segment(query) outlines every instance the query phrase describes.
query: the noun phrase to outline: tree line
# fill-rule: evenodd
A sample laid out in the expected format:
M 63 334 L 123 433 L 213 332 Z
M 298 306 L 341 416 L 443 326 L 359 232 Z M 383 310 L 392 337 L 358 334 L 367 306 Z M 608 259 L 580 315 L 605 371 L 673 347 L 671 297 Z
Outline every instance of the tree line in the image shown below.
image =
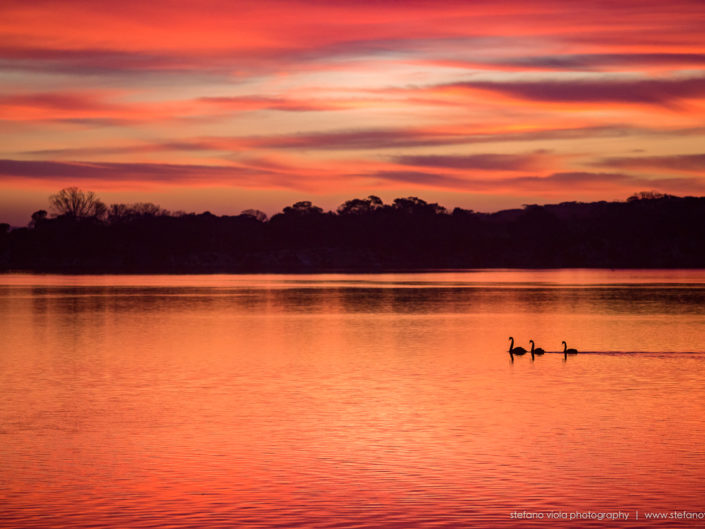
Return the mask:
M 50 212 L 41 209 L 33 214 L 27 227 L 11 229 L 8 224 L 0 224 L 0 270 L 75 272 L 254 272 L 367 271 L 504 267 L 550 268 L 557 267 L 658 268 L 705 267 L 705 197 L 679 197 L 649 192 L 637 194 L 622 202 L 570 202 L 485 213 L 459 208 L 449 211 L 435 203 L 429 203 L 417 197 L 398 198 L 386 205 L 378 196 L 350 199 L 335 210 L 326 212 L 308 201 L 297 202 L 271 217 L 253 208 L 232 216 L 167 211 L 152 203 L 106 205 L 93 193 L 69 187 L 50 197 Z

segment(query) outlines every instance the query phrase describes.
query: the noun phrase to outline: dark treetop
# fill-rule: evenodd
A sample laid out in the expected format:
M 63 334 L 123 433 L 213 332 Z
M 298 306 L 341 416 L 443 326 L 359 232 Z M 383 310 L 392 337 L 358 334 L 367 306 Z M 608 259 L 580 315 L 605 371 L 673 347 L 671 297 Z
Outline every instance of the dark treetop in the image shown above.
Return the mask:
M 248 210 L 237 216 L 215 216 L 208 212 L 200 214 L 170 213 L 152 204 L 115 204 L 109 208 L 93 205 L 80 214 L 52 202 L 56 215 L 50 218 L 45 210 L 34 213 L 28 227 L 11 230 L 7 224 L 0 224 L 0 270 L 75 272 L 249 272 L 368 271 L 490 267 L 591 267 L 636 268 L 705 267 L 705 197 L 677 197 L 643 192 L 623 202 L 567 203 L 541 206 L 535 205 L 490 214 L 457 208 L 451 212 L 412 196 L 385 205 L 378 197 L 350 200 L 333 212 L 325 212 L 308 202 L 299 202 L 268 219 L 261 211 Z

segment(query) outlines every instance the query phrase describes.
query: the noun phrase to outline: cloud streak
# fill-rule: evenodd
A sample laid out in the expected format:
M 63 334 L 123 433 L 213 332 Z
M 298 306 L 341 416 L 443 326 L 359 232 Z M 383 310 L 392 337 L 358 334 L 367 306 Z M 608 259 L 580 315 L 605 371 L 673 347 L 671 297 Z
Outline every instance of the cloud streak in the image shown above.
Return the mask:
M 546 195 L 565 192 L 566 186 L 577 192 L 617 192 L 622 194 L 641 189 L 652 189 L 657 191 L 675 193 L 705 193 L 705 180 L 697 178 L 657 179 L 649 179 L 638 176 L 622 173 L 564 172 L 554 173 L 544 176 L 527 176 L 503 178 L 492 178 L 473 176 L 460 177 L 442 173 L 407 171 L 377 171 L 366 176 L 405 184 L 410 183 L 423 185 L 428 188 L 443 187 L 462 190 L 466 192 L 491 193 L 510 192 L 520 194 L 540 193 Z
M 593 166 L 635 170 L 633 169 L 655 170 L 660 171 L 664 170 L 691 173 L 689 172 L 699 173 L 705 175 L 705 154 L 690 154 L 688 155 L 658 156 L 626 157 L 620 157 L 604 158 L 592 163 Z
M 232 115 L 245 112 L 264 111 L 309 112 L 344 110 L 355 107 L 358 103 L 354 101 L 338 99 L 320 100 L 273 96 L 268 97 L 247 95 L 228 97 L 202 97 L 190 100 L 136 101 L 125 101 L 126 94 L 101 91 L 66 91 L 56 92 L 13 94 L 0 96 L 0 110 L 2 119 L 10 121 L 58 121 L 114 125 L 134 123 L 153 123 L 161 121 L 167 122 L 179 119 L 192 118 L 208 119 L 217 118 L 221 120 Z
M 552 140 L 575 140 L 587 138 L 605 138 L 626 137 L 631 135 L 662 136 L 691 136 L 705 134 L 705 128 L 695 127 L 680 129 L 659 129 L 621 125 L 607 125 L 569 128 L 551 128 L 520 131 L 506 130 L 483 132 L 474 132 L 466 127 L 452 128 L 414 128 L 342 130 L 321 131 L 305 134 L 296 134 L 259 137 L 224 138 L 213 138 L 205 140 L 202 145 L 236 148 L 251 147 L 271 149 L 324 150 L 374 150 L 425 147 L 433 147 L 490 143 L 523 142 L 542 142 Z
M 516 72 L 532 72 L 536 71 L 557 72 L 567 71 L 588 72 L 607 72 L 618 71 L 641 73 L 645 70 L 660 70 L 701 68 L 705 66 L 705 54 L 701 53 L 582 53 L 584 54 L 529 55 L 519 55 L 508 57 L 489 58 L 482 60 L 476 58 L 464 60 L 442 59 L 420 61 L 420 64 L 470 70 L 492 70 Z
M 705 76 L 685 78 L 624 80 L 620 79 L 586 80 L 560 80 L 492 82 L 478 81 L 461 82 L 439 87 L 441 89 L 459 89 L 482 90 L 503 94 L 515 98 L 550 103 L 610 103 L 647 104 L 669 106 L 675 105 L 686 99 L 696 99 L 705 97 Z
M 571 54 L 552 56 L 536 56 L 522 57 L 496 62 L 500 66 L 505 65 L 520 68 L 533 68 L 549 70 L 577 70 L 592 71 L 605 69 L 618 69 L 625 68 L 629 70 L 638 70 L 644 67 L 674 67 L 678 68 L 701 67 L 705 66 L 705 54 L 700 53 L 594 53 L 592 54 Z
M 466 170 L 505 171 L 534 171 L 544 169 L 548 164 L 549 159 L 548 152 L 539 152 L 525 154 L 497 154 L 493 153 L 466 155 L 423 155 L 401 156 L 393 158 L 395 162 L 404 165 Z
M 329 187 L 343 189 L 352 184 L 361 185 L 372 180 L 383 188 L 413 185 L 425 189 L 453 189 L 465 192 L 484 193 L 555 194 L 569 188 L 578 192 L 610 192 L 629 193 L 641 189 L 650 189 L 671 193 L 705 193 L 705 179 L 695 177 L 671 179 L 660 178 L 652 179 L 625 173 L 559 172 L 541 176 L 498 177 L 470 172 L 456 173 L 394 169 L 380 169 L 346 174 L 343 167 L 337 167 L 337 177 L 333 178 L 327 171 L 312 170 L 304 174 L 291 172 L 291 168 L 263 160 L 255 160 L 253 164 L 207 166 L 183 164 L 108 163 L 0 160 L 0 182 L 13 182 L 18 179 L 62 185 L 66 182 L 101 186 L 106 182 L 134 185 L 162 185 L 166 184 L 219 186 L 236 184 L 248 188 L 265 186 L 271 188 L 310 191 Z
M 0 178 L 5 179 L 23 178 L 37 180 L 50 180 L 62 181 L 69 179 L 73 181 L 108 182 L 142 182 L 146 181 L 154 183 L 197 183 L 208 184 L 216 182 L 220 183 L 235 181 L 240 184 L 257 184 L 252 179 L 263 176 L 268 171 L 254 171 L 250 168 L 234 166 L 185 165 L 181 164 L 85 162 L 26 161 L 5 159 L 0 161 Z

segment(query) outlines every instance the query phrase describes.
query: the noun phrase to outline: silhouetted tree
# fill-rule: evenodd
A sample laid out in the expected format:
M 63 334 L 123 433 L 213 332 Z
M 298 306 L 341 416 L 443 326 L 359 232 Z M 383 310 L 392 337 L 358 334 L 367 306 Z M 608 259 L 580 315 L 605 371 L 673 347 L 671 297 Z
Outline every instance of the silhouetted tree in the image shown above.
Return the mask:
M 246 209 L 241 212 L 240 215 L 253 218 L 260 222 L 266 222 L 268 217 L 266 213 L 260 210 L 256 209 Z
M 50 203 L 57 216 L 63 216 L 76 219 L 89 218 L 102 218 L 106 213 L 107 209 L 104 203 L 98 199 L 94 192 L 88 191 L 84 191 L 76 187 L 69 187 L 62 190 L 55 194 L 50 196 Z
M 452 215 L 458 217 L 465 217 L 474 215 L 475 213 L 473 210 L 469 209 L 464 209 L 459 207 L 455 207 L 452 212 Z
M 407 197 L 405 198 L 398 198 L 394 200 L 393 205 L 394 209 L 409 214 L 425 214 L 438 215 L 447 213 L 446 209 L 436 203 L 432 203 L 430 204 L 423 200 L 417 197 Z
M 6 268 L 8 267 L 7 258 L 8 257 L 6 253 L 9 241 L 10 225 L 6 223 L 0 223 L 0 269 Z
M 31 221 L 29 225 L 31 228 L 35 228 L 47 220 L 47 215 L 48 215 L 46 210 L 39 210 L 34 212 L 31 216 Z
M 111 204 L 108 210 L 108 218 L 111 223 L 120 222 L 128 216 L 128 204 Z
M 131 204 L 112 204 L 107 211 L 109 221 L 112 223 L 128 221 L 143 217 L 166 216 L 170 214 L 169 211 L 164 209 L 159 206 L 152 203 L 133 203 Z
M 347 201 L 337 208 L 338 215 L 360 215 L 367 214 L 380 209 L 383 207 L 383 202 L 378 196 L 371 195 L 366 199 L 353 199 Z
M 322 208 L 315 206 L 309 201 L 298 201 L 291 206 L 283 208 L 283 213 L 286 215 L 292 215 L 296 216 L 316 214 L 322 214 L 323 212 Z
M 652 200 L 673 197 L 670 195 L 665 194 L 655 191 L 643 191 L 634 194 L 627 199 L 628 202 L 631 202 L 639 200 Z
M 61 271 L 202 272 L 353 270 L 385 270 L 435 268 L 513 267 L 705 267 L 705 197 L 675 197 L 647 192 L 625 202 L 568 202 L 543 206 L 535 205 L 492 213 L 479 213 L 457 207 L 450 216 L 443 207 L 416 197 L 398 198 L 390 206 L 373 196 L 348 200 L 338 208 L 338 214 L 327 212 L 307 201 L 296 202 L 268 220 L 262 212 L 247 210 L 236 216 L 217 216 L 210 213 L 171 214 L 152 203 L 111 204 L 109 222 L 74 222 L 90 214 L 92 209 L 80 208 L 49 218 L 43 209 L 34 213 L 29 228 L 10 229 L 9 224 L 0 224 L 0 269 Z M 72 193 L 81 198 L 81 190 Z M 99 207 L 92 210 L 98 217 Z

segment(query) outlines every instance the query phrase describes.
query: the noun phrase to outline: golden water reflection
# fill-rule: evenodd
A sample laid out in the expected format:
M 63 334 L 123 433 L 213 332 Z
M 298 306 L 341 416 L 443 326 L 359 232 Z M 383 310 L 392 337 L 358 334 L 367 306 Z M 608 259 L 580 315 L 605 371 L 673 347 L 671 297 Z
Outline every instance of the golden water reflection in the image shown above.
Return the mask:
M 288 276 L 0 276 L 0 523 L 3 527 L 92 526 L 418 527 L 531 526 L 508 518 L 511 510 L 703 510 L 705 458 L 700 447 L 704 432 L 705 273 L 697 271 L 484 271 L 434 274 Z M 585 352 L 566 361 L 558 354 L 510 359 L 506 352 L 509 334 L 527 348 L 529 337 L 549 351 L 559 351 L 561 339 Z

